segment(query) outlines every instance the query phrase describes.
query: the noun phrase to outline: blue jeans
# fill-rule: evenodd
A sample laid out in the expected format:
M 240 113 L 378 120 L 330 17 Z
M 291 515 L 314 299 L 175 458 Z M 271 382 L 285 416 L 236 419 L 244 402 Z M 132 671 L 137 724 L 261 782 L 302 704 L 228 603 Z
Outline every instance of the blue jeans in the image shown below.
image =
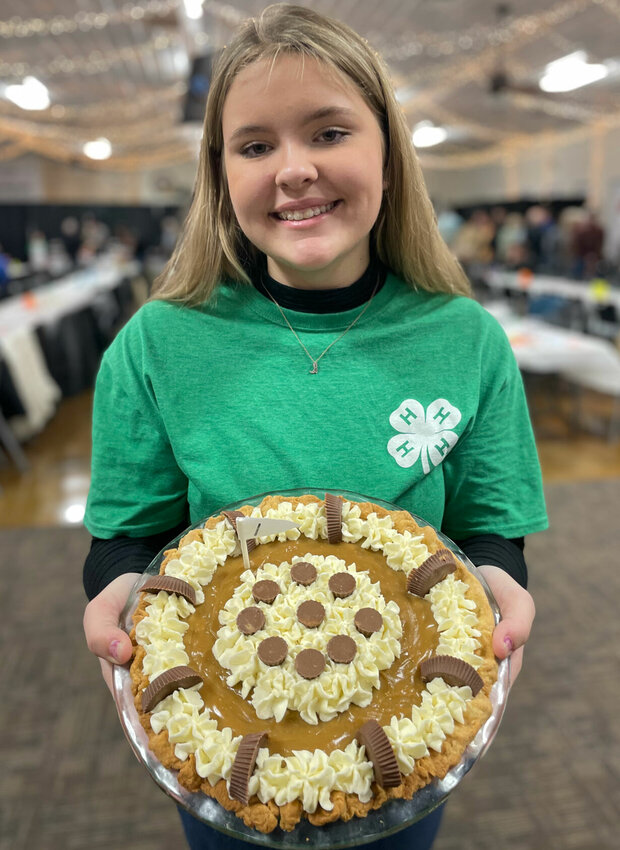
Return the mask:
M 430 850 L 439 829 L 444 808 L 443 804 L 427 816 L 416 823 L 386 838 L 362 845 L 362 850 L 415 850 Z M 257 846 L 228 836 L 213 829 L 195 818 L 179 807 L 179 811 L 184 831 L 190 850 L 257 850 Z

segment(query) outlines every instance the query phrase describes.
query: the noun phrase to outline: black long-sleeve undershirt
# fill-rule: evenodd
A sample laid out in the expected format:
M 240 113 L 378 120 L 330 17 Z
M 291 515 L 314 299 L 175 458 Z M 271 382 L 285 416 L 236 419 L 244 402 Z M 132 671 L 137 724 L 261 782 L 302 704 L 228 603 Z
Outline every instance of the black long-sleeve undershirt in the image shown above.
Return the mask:
M 180 526 L 151 536 L 136 538 L 122 536 L 110 539 L 93 538 L 90 549 L 84 565 L 83 580 L 87 598 L 92 599 L 114 579 L 123 574 L 131 572 L 143 573 L 153 559 L 164 547 L 187 527 L 187 522 Z M 481 535 L 464 540 L 454 541 L 475 565 L 488 564 L 499 566 L 515 579 L 522 587 L 527 587 L 527 569 L 523 553 L 524 538 L 507 539 L 496 535 Z

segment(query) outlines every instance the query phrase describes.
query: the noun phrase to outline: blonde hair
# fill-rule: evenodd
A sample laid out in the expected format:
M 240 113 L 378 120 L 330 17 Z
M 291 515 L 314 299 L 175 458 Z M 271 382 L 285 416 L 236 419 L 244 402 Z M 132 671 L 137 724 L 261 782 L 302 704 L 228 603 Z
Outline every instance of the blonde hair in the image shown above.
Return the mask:
M 268 6 L 258 17 L 244 21 L 236 37 L 220 54 L 215 65 L 207 101 L 199 163 L 193 199 L 181 236 L 169 261 L 154 285 L 153 298 L 179 302 L 191 307 L 204 302 L 222 279 L 250 282 L 246 269 L 249 263 L 256 259 L 258 251 L 245 236 L 238 225 L 229 196 L 222 160 L 222 114 L 225 100 L 234 78 L 247 66 L 262 59 L 274 61 L 281 52 L 315 58 L 354 82 L 378 121 L 384 136 L 386 189 L 380 211 L 371 234 L 378 258 L 398 276 L 412 285 L 429 291 L 470 295 L 469 283 L 460 265 L 440 236 L 434 213 L 404 115 L 396 99 L 385 63 L 365 40 L 346 25 L 307 8 L 285 4 Z

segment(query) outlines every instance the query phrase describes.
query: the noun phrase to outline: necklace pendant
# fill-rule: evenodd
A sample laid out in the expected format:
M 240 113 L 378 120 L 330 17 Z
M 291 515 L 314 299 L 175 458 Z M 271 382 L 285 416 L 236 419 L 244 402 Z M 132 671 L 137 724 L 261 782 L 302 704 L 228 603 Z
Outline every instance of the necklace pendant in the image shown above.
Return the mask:
M 309 373 L 312 374 L 317 374 L 318 372 L 318 365 L 317 361 L 313 361 L 313 365 L 311 370 L 309 370 Z

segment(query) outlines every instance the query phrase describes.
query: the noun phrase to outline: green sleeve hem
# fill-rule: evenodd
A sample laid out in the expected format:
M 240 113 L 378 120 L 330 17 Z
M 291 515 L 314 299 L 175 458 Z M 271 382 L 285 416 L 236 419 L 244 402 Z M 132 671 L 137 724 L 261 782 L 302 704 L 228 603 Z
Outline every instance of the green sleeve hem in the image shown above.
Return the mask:
M 508 539 L 519 537 L 523 537 L 530 534 L 547 530 L 549 526 L 548 516 L 544 515 L 535 519 L 511 525 L 495 525 L 492 527 L 480 525 L 479 526 L 452 528 L 444 527 L 440 530 L 451 539 L 464 539 L 474 536 L 484 534 L 495 534 Z
M 133 538 L 147 537 L 163 533 L 167 530 L 173 530 L 183 521 L 171 518 L 170 522 L 163 525 L 127 525 L 113 528 L 99 525 L 88 520 L 84 520 L 84 525 L 91 535 L 98 538 L 107 540 L 122 536 Z

